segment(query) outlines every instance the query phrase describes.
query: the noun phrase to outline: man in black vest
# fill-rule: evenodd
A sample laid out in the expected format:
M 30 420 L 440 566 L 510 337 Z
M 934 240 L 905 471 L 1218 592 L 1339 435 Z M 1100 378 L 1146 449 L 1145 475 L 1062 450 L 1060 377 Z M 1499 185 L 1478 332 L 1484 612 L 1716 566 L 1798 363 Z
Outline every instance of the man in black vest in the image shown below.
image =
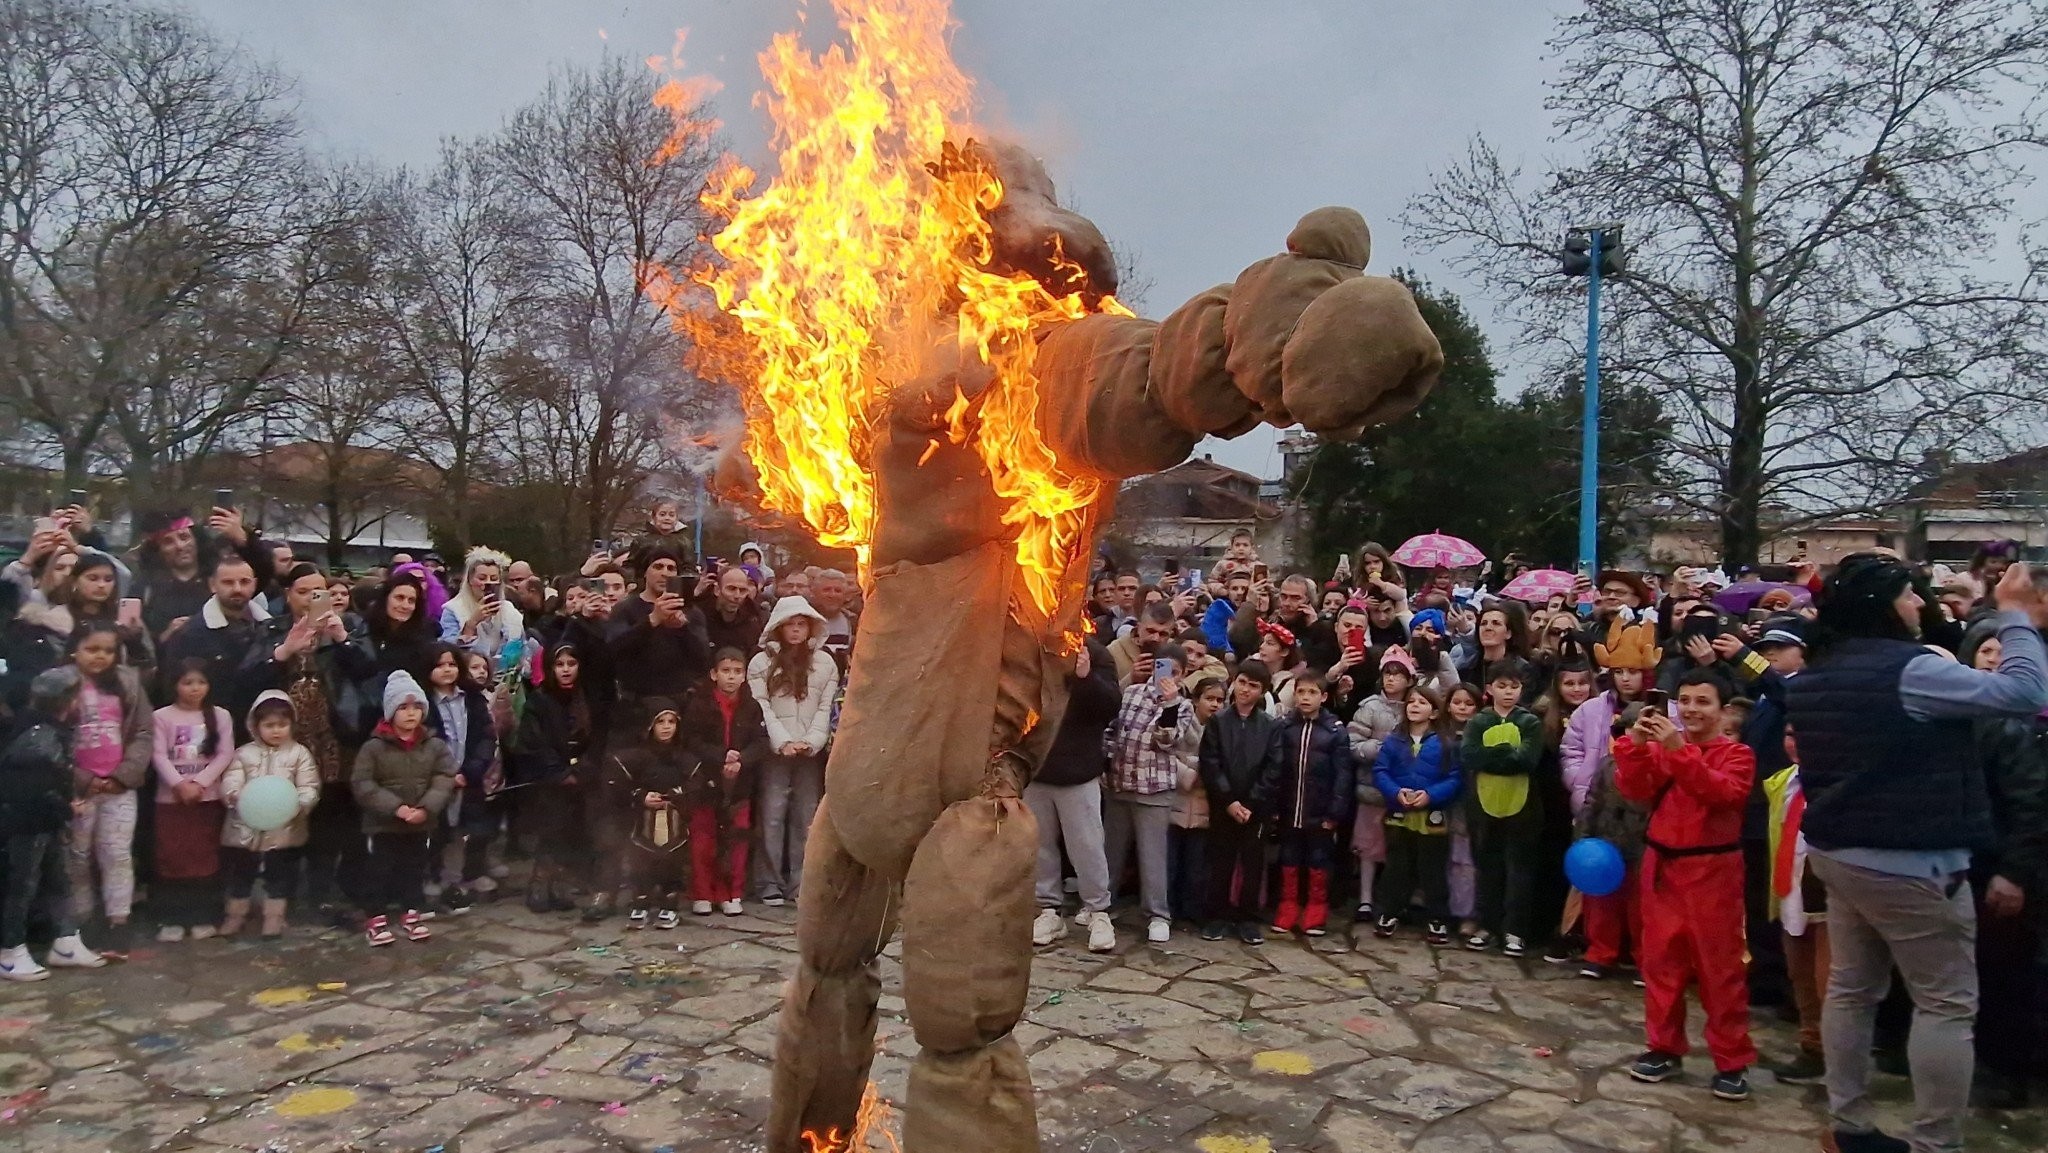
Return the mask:
M 1841 1153 L 1959 1150 L 1973 1071 L 1972 1031 L 1977 1004 L 1974 907 L 1966 876 L 1973 850 L 1993 847 L 1989 793 L 1972 749 L 1972 718 L 2029 717 L 2048 707 L 2048 661 L 2038 629 L 2048 622 L 2048 608 L 2026 565 L 2012 565 L 1994 591 L 2002 661 L 1994 671 L 1976 671 L 1918 643 L 1922 603 L 1909 568 L 1889 554 L 1865 553 L 1848 557 L 1824 587 L 1813 633 L 1814 663 L 1786 686 L 1787 713 L 1798 734 L 1811 866 L 1828 891 L 1832 964 L 1822 1028 L 1833 1135 Z M 1879 1133 L 1868 1088 L 1876 1011 L 1888 988 L 1896 964 L 1915 1003 L 1911 1065 L 1917 1111 L 1908 1140 Z

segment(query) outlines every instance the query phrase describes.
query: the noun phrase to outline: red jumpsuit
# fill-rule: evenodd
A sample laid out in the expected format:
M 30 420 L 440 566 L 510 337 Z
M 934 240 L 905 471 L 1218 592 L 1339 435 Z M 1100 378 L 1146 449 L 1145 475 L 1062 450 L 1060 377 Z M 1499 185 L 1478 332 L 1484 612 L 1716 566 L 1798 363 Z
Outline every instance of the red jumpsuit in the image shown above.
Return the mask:
M 1754 755 L 1748 747 L 1726 737 L 1669 751 L 1661 745 L 1639 746 L 1630 735 L 1616 741 L 1616 785 L 1623 795 L 1652 809 L 1638 892 L 1643 917 L 1640 970 L 1646 984 L 1645 1013 L 1648 1048 L 1675 1056 L 1687 1053 L 1685 992 L 1695 982 L 1706 1017 L 1706 1039 L 1718 1072 L 1744 1069 L 1758 1059 L 1750 1037 L 1744 932 L 1744 874 L 1739 835 L 1755 769 Z

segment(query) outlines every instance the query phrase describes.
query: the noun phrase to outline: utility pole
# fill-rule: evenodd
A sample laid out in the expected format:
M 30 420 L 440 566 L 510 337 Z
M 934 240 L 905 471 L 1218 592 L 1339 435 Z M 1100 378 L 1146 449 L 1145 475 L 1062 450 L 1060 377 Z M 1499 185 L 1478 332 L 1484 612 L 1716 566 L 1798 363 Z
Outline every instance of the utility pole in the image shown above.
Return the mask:
M 1583 398 L 1578 561 L 1579 570 L 1590 578 L 1597 570 L 1597 552 L 1599 416 L 1599 303 L 1603 276 L 1618 276 L 1623 270 L 1622 225 L 1610 223 L 1568 230 L 1560 257 L 1565 275 L 1588 277 L 1586 357 Z

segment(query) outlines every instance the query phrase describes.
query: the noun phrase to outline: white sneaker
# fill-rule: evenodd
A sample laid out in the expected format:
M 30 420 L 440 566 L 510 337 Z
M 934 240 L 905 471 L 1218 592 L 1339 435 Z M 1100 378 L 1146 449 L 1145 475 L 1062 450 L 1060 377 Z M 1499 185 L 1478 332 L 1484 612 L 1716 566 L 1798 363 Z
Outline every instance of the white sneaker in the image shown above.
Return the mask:
M 769 896 L 762 898 L 762 904 L 767 907 L 774 908 L 784 907 L 785 899 L 780 896 Z
M 1147 932 L 1147 939 L 1150 944 L 1165 944 L 1170 939 L 1170 923 L 1166 918 L 1154 917 L 1149 922 Z
M 443 883 L 437 879 L 425 882 L 422 887 L 423 894 L 430 902 L 439 900 L 445 890 Z
M 46 964 L 51 967 L 98 968 L 107 965 L 106 959 L 86 947 L 78 934 L 58 938 L 52 945 L 46 956 Z
M 217 927 L 211 924 L 191 926 L 187 932 L 188 939 L 195 941 L 210 939 L 217 935 Z
M 155 935 L 155 940 L 160 943 L 177 943 L 182 942 L 186 939 L 187 931 L 184 926 L 174 925 L 163 925 Z
M 49 976 L 48 970 L 37 963 L 25 944 L 0 951 L 0 978 L 21 982 L 44 980 Z
M 487 874 L 485 874 L 468 883 L 467 888 L 477 894 L 489 894 L 496 893 L 499 887 L 496 881 Z
M 691 911 L 695 916 L 710 916 L 714 911 L 714 903 L 709 900 L 697 900 L 692 902 Z
M 1041 910 L 1034 921 L 1032 929 L 1032 938 L 1034 946 L 1043 946 L 1052 944 L 1061 938 L 1065 929 L 1065 921 L 1057 909 L 1047 908 Z
M 732 899 L 723 902 L 720 907 L 720 911 L 725 915 L 730 916 L 742 915 L 743 909 L 742 902 L 738 899 Z
M 1088 923 L 1089 931 L 1089 951 L 1099 953 L 1113 952 L 1116 947 L 1116 937 L 1113 923 L 1106 912 L 1095 912 Z

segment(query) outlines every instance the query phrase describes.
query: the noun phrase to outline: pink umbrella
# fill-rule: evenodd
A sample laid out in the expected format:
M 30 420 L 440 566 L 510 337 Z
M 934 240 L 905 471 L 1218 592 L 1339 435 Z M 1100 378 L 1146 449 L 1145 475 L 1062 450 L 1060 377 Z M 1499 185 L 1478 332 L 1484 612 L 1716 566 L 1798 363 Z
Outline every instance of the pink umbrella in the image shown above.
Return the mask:
M 1410 538 L 1392 553 L 1391 558 L 1396 564 L 1417 568 L 1442 568 L 1454 569 L 1475 566 L 1485 561 L 1484 554 L 1468 541 L 1441 533 L 1429 533 Z
M 1576 578 L 1573 573 L 1552 569 L 1537 569 L 1525 572 L 1510 581 L 1501 591 L 1501 596 L 1534 604 L 1546 603 L 1553 595 L 1563 594 L 1569 597 L 1574 594 Z

